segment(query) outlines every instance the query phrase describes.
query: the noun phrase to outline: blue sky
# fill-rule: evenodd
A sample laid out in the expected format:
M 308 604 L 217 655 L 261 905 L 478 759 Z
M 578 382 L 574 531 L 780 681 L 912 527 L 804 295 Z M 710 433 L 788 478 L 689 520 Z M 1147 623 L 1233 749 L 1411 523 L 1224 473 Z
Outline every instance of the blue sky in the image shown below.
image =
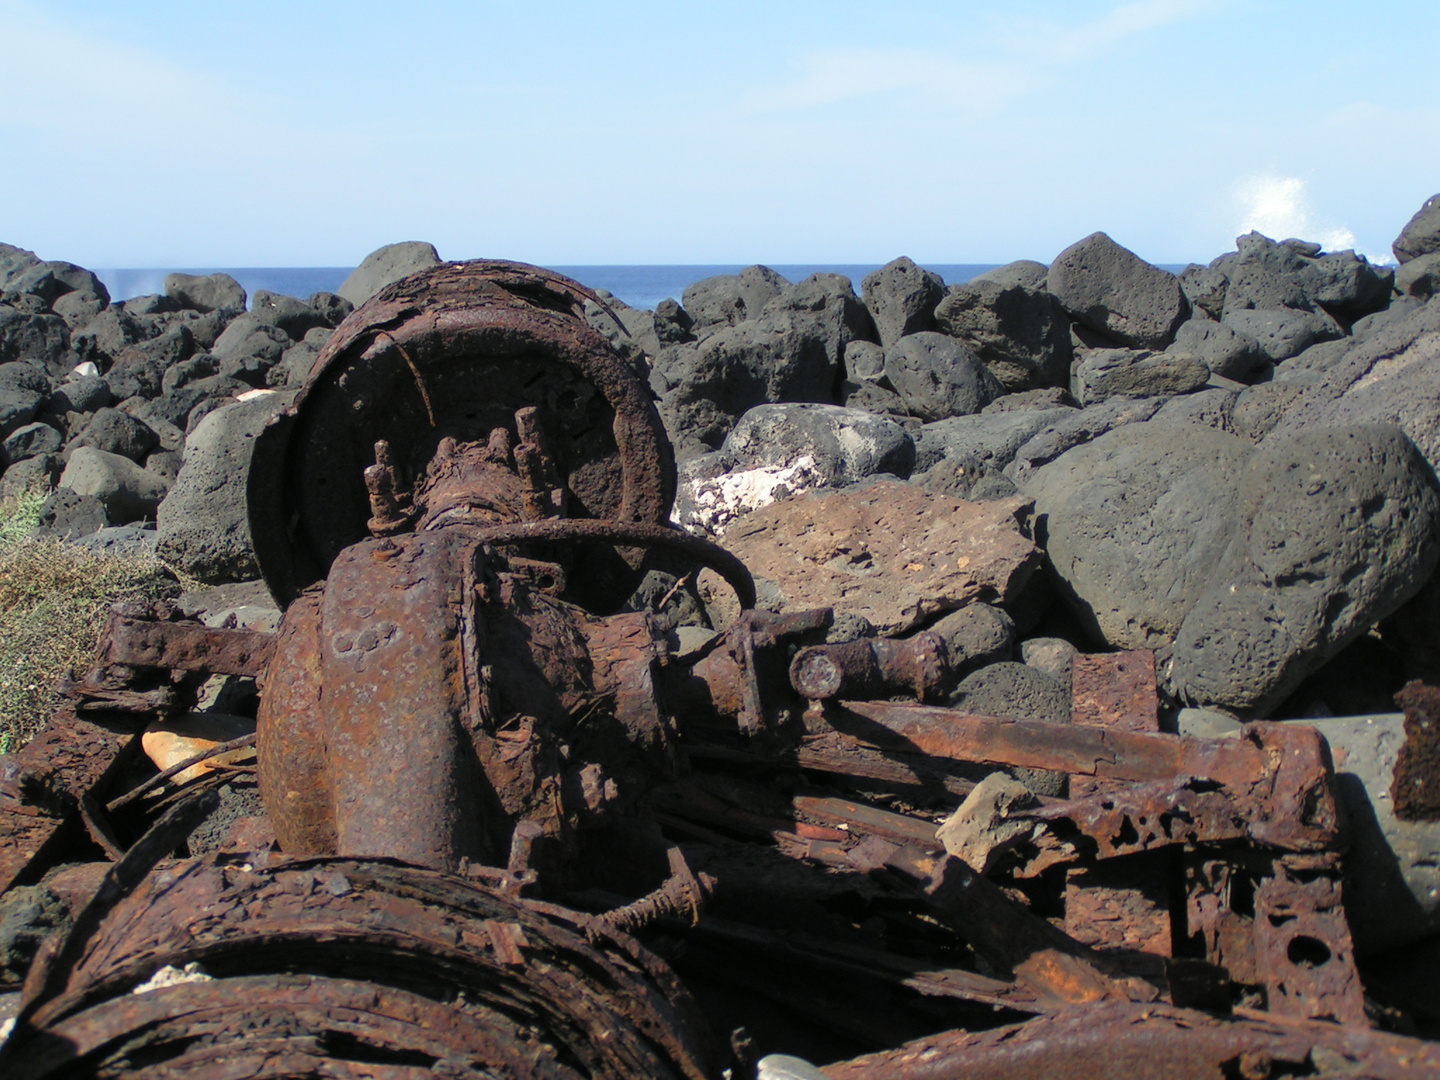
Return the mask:
M 1209 261 L 1247 227 L 1383 256 L 1406 219 L 1440 187 L 1440 81 L 1433 76 L 1440 6 L 1263 0 L 768 2 L 315 2 L 194 3 L 0 0 L 0 240 L 94 267 L 351 265 L 383 242 L 430 239 L 446 258 L 497 256 L 542 263 L 878 263 L 902 253 L 933 264 L 1051 258 L 1069 243 L 1100 229 L 1154 262 Z

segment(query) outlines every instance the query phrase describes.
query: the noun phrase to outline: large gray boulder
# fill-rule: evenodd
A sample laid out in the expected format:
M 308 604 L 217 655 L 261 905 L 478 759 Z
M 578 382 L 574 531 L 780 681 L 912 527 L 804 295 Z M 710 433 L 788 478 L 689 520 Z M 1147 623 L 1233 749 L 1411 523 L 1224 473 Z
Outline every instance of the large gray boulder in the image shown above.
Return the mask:
M 946 461 L 973 479 L 1003 470 L 1027 442 L 1040 432 L 1078 411 L 1070 408 L 1052 408 L 1003 412 L 985 412 L 948 418 L 921 426 L 914 436 L 916 448 L 915 472 L 920 473 Z
M 1316 427 L 1387 422 L 1398 424 L 1418 447 L 1433 468 L 1440 469 L 1440 302 L 1432 300 L 1405 318 L 1351 348 L 1322 372 L 1318 380 L 1279 405 L 1273 430 L 1276 437 L 1303 432 Z
M 1048 270 L 1047 287 L 1076 321 L 1122 344 L 1142 348 L 1163 349 L 1172 341 L 1176 330 L 1189 314 L 1189 305 L 1175 275 L 1146 262 L 1099 231 L 1062 251 Z
M 1232 538 L 1222 562 L 1181 624 L 1164 677 L 1180 701 L 1262 716 L 1279 704 L 1302 680 L 1396 609 L 1422 586 L 1440 558 L 1440 484 L 1412 442 L 1393 424 L 1313 428 L 1285 438 L 1268 438 L 1240 471 Z
M 914 465 L 914 442 L 901 424 L 883 416 L 833 405 L 812 403 L 763 404 L 744 413 L 718 452 L 688 461 L 680 467 L 674 519 L 685 527 L 717 535 L 736 519 L 779 498 L 814 488 L 843 485 L 881 474 L 907 478 Z
M 746 268 L 736 275 L 718 275 L 693 283 L 682 292 L 681 305 L 692 321 L 696 331 L 713 326 L 729 326 L 757 318 L 768 303 L 780 295 L 789 285 L 788 281 L 768 267 L 757 265 Z
M 234 277 L 223 272 L 203 276 L 171 273 L 164 280 L 165 294 L 179 306 L 203 312 L 222 310 L 237 313 L 245 310 L 247 298 L 246 291 Z
M 124 457 L 138 464 L 159 444 L 159 437 L 147 424 L 131 415 L 113 408 L 98 409 L 70 441 L 73 447 L 87 446 Z
M 64 320 L 58 316 L 40 309 L 29 310 L 27 306 L 19 307 L 6 303 L 0 303 L 0 364 L 29 360 L 34 361 L 57 373 L 70 348 L 70 331 Z
M 1071 381 L 1071 391 L 1082 406 L 1092 406 L 1113 398 L 1144 398 L 1187 394 L 1203 388 L 1210 378 L 1210 370 L 1203 361 L 1192 356 L 1118 348 L 1080 350 L 1077 355 Z
M 1345 335 L 1343 329 L 1328 313 L 1283 307 L 1227 310 L 1223 324 L 1256 341 L 1260 350 L 1273 362 L 1278 363 L 1298 355 L 1319 342 L 1337 339 Z
M 1253 231 L 1236 239 L 1237 251 L 1214 259 L 1210 267 L 1226 275 L 1224 316 L 1249 308 L 1268 309 L 1287 308 L 1312 312 L 1327 311 L 1350 321 L 1384 306 L 1390 293 L 1393 274 L 1387 269 L 1376 267 L 1350 250 L 1324 254 L 1319 244 L 1292 239 L 1278 242 Z
M 22 362 L 0 363 L 0 440 L 8 437 L 11 433 L 34 420 L 37 413 L 47 400 L 51 385 L 43 370 L 33 364 Z
M 1231 435 L 1202 426 L 1130 423 L 1064 454 L 1024 479 L 1022 491 L 1035 499 L 1037 518 L 1047 533 L 1047 555 L 1071 607 L 1092 636 L 1119 649 L 1158 648 L 1172 640 L 1192 606 L 1209 586 L 1232 537 L 1238 472 L 1254 451 L 1247 443 Z
M 937 275 L 918 266 L 909 257 L 899 257 L 862 279 L 862 295 L 878 330 L 880 344 L 887 347 L 905 335 L 929 330 L 934 327 L 934 310 L 945 295 L 944 281 Z
M 1043 386 L 1066 386 L 1072 353 L 1069 319 L 1059 301 L 1050 293 L 1019 283 L 1007 284 L 983 277 L 951 288 L 934 312 L 936 329 L 964 341 L 1008 390 L 1014 391 Z
M 1403 264 L 1395 274 L 1395 288 L 1398 293 L 1419 298 L 1426 299 L 1440 292 L 1440 250 L 1417 257 Z
M 1141 398 L 1137 399 L 1118 397 L 1097 405 L 1076 410 L 1066 410 L 1029 439 L 1016 451 L 1012 460 L 1004 469 L 1005 474 L 1023 489 L 1027 475 L 1076 447 L 1085 444 L 1118 427 L 1151 419 L 1167 401 L 1164 397 Z
M 974 285 L 987 282 L 993 283 L 1005 288 L 1018 285 L 1031 289 L 1040 290 L 1044 289 L 1049 269 L 1047 265 L 1033 260 L 1017 260 L 971 278 L 966 284 Z
M 814 311 L 780 305 L 766 310 L 762 317 L 715 329 L 699 341 L 664 347 L 654 361 L 650 385 L 660 396 L 659 411 L 680 461 L 717 449 L 742 414 L 759 404 L 783 402 L 834 403 L 839 380 L 839 359 L 845 339 L 842 305 Z
M 177 325 L 158 337 L 131 345 L 121 350 L 106 373 L 105 378 L 115 396 L 122 401 L 137 396 L 152 398 L 162 393 L 164 376 L 170 367 L 189 358 L 195 351 L 196 343 L 190 329 L 184 325 Z
M 254 440 L 268 419 L 294 399 L 294 392 L 276 392 L 216 409 L 205 417 L 186 438 L 184 463 L 169 495 L 159 507 L 157 526 L 159 535 L 158 550 L 162 558 L 208 584 L 255 579 L 259 574 L 248 524 L 246 488 Z
M 118 525 L 153 517 L 169 489 L 163 478 L 148 472 L 130 459 L 86 446 L 78 448 L 72 453 L 60 480 L 59 487 L 74 491 L 77 495 L 94 497 L 104 505 L 109 524 Z
M 1429 198 L 1406 225 L 1391 246 L 1397 262 L 1403 264 L 1424 255 L 1440 251 L 1440 193 Z
M 900 397 L 911 415 L 928 422 L 975 413 L 1005 393 L 1005 387 L 965 343 L 956 338 L 932 331 L 922 331 L 901 337 L 885 348 L 883 368 L 885 379 Z
M 362 305 L 388 284 L 439 264 L 440 260 L 434 245 L 424 242 L 412 241 L 387 245 L 371 252 L 345 280 L 337 291 L 338 295 L 358 307 Z
M 1224 378 L 1247 383 L 1259 380 L 1270 372 L 1272 361 L 1255 338 L 1224 323 L 1201 317 L 1188 319 L 1177 331 L 1174 341 L 1165 352 L 1169 355 L 1193 357 L 1203 362 L 1211 372 Z

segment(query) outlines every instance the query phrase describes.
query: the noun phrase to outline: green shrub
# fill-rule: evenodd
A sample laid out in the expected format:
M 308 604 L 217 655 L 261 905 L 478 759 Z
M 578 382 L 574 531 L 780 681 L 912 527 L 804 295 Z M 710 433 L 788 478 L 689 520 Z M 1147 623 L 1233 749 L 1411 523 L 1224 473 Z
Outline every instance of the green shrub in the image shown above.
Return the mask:
M 57 705 L 56 682 L 64 675 L 82 676 L 92 666 L 111 605 L 120 601 L 150 601 L 177 596 L 182 586 L 172 571 L 154 557 L 100 555 L 53 540 L 32 538 L 42 496 L 26 496 L 0 504 L 0 752 L 13 752 L 45 725 Z

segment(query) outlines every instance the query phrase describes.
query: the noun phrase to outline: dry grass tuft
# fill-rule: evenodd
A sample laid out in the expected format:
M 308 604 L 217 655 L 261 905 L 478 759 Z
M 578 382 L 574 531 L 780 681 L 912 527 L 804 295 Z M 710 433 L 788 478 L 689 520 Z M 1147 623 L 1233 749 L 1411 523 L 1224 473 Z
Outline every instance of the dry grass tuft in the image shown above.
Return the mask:
M 148 557 L 99 555 L 52 540 L 31 539 L 41 497 L 26 496 L 0 504 L 0 752 L 13 752 L 45 725 L 58 702 L 54 684 L 65 674 L 80 676 L 91 667 L 112 603 L 133 600 L 149 601 L 177 596 L 182 586 L 174 573 L 159 560 Z

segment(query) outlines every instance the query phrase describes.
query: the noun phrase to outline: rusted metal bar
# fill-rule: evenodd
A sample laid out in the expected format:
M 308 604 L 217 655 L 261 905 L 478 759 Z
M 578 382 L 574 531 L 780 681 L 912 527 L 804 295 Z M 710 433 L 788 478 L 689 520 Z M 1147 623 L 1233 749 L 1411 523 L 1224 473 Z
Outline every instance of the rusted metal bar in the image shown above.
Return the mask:
M 207 748 L 163 770 L 106 804 L 105 809 L 110 812 L 114 812 L 133 802 L 169 779 L 192 766 L 238 749 L 254 746 L 256 742 L 256 735 L 251 733 Z
M 923 632 L 907 639 L 865 638 L 841 644 L 813 646 L 798 651 L 790 667 L 790 681 L 796 692 L 811 700 L 878 697 L 898 693 L 912 693 L 917 701 L 932 702 L 942 699 L 958 682 L 958 673 L 952 667 L 948 648 L 943 637 L 935 633 Z
M 1220 840 L 1233 837 L 1237 831 L 1255 842 L 1298 851 L 1331 849 L 1339 842 L 1340 821 L 1333 788 L 1333 770 L 1323 738 L 1305 725 L 1262 723 L 1246 724 L 1239 739 L 1211 741 L 1163 734 L 1141 734 L 1094 727 L 1001 719 L 924 706 L 873 702 L 848 702 L 826 714 L 835 728 L 883 748 L 900 747 L 958 760 L 1046 769 L 1122 780 L 1157 782 L 1137 794 L 1133 787 L 1114 794 L 1132 798 L 1134 828 L 1143 824 L 1161 838 L 1181 802 L 1198 803 L 1213 795 L 1232 804 L 1231 822 L 1218 824 Z M 1056 810 L 1050 816 L 1066 815 L 1115 855 L 1134 850 L 1123 830 L 1108 839 L 1086 824 L 1115 810 L 1081 799 L 1072 813 Z M 1207 837 L 1192 830 L 1185 842 Z M 1219 813 L 1201 819 L 1216 821 Z
M 274 649 L 275 635 L 257 631 L 212 628 L 189 622 L 160 622 L 119 612 L 112 614 L 106 634 L 103 656 L 106 661 L 141 668 L 175 669 L 215 674 L 258 676 L 264 673 Z

